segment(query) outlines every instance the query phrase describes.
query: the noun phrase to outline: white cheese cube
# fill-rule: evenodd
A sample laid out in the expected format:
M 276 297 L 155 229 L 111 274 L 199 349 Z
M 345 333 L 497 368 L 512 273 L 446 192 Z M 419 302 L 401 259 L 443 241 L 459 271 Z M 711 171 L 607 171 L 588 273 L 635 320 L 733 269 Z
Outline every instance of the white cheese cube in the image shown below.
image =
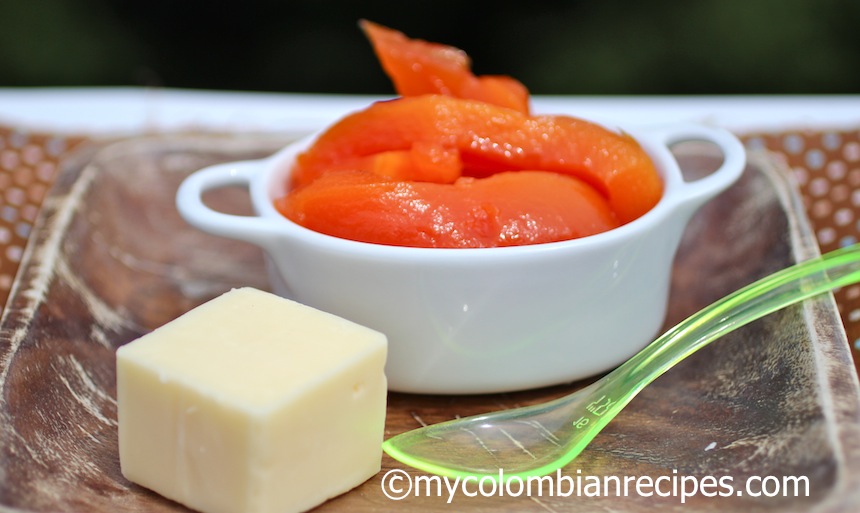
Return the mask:
M 385 335 L 330 314 L 255 289 L 242 288 L 224 294 L 117 350 L 117 384 L 120 462 L 124 477 L 189 507 L 208 513 L 265 512 L 284 513 L 307 510 L 366 481 L 380 470 L 387 386 L 383 371 L 387 347 Z

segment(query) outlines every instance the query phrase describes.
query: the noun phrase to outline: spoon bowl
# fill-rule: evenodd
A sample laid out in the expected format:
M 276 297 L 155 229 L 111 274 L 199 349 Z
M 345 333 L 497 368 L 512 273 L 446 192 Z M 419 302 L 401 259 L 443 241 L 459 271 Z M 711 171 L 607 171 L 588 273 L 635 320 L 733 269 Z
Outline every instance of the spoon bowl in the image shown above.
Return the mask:
M 725 334 L 777 310 L 824 292 L 860 281 L 860 245 L 853 245 L 778 271 L 723 298 L 676 325 L 623 364 L 590 385 L 571 394 L 546 403 L 463 418 L 424 427 L 394 436 L 383 443 L 383 450 L 397 460 L 415 468 L 443 476 L 486 478 L 502 481 L 510 478 L 548 475 L 570 463 L 645 386 L 693 353 Z

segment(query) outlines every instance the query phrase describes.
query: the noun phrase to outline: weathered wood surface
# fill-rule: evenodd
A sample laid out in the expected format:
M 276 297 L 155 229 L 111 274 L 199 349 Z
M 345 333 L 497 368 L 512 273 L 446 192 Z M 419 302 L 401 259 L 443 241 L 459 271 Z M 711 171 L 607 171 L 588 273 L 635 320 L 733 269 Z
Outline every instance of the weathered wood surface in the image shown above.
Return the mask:
M 237 284 L 267 288 L 263 257 L 257 248 L 200 233 L 181 221 L 173 204 L 176 185 L 190 172 L 211 163 L 263 156 L 283 142 L 266 138 L 193 136 L 128 140 L 70 162 L 47 201 L 0 328 L 0 511 L 168 512 L 185 509 L 125 480 L 118 469 L 114 349 Z M 860 502 L 860 398 L 847 344 L 832 297 L 824 297 L 767 317 L 700 351 L 647 388 L 564 473 L 570 476 L 731 476 L 739 487 L 747 476 L 808 476 L 810 497 L 694 497 L 681 504 L 678 497 L 611 497 L 453 497 L 410 497 L 395 503 L 383 495 L 380 484 L 386 470 L 405 467 L 385 456 L 381 473 L 357 489 L 323 505 L 321 511 L 387 511 L 397 508 L 420 511 L 646 511 L 656 507 L 669 511 L 853 511 Z M 702 210 L 691 222 L 677 256 L 667 326 L 736 288 L 818 251 L 792 187 L 764 154 L 756 154 L 741 181 Z M 386 436 L 449 418 L 546 400 L 578 388 L 579 383 L 520 393 L 457 397 L 390 394 Z M 211 201 L 236 212 L 248 211 L 242 191 L 225 191 Z M 709 157 L 691 152 L 683 158 L 688 169 L 710 165 Z

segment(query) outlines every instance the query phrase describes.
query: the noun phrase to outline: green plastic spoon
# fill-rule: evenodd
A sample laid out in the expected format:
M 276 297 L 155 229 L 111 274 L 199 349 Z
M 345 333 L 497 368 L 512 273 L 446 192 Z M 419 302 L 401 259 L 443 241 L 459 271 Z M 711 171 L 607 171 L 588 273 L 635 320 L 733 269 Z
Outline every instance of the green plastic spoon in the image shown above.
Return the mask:
M 412 467 L 442 476 L 502 479 L 547 475 L 570 463 L 614 417 L 648 384 L 693 353 L 721 336 L 768 314 L 809 297 L 860 281 L 860 245 L 853 245 L 786 268 L 732 293 L 681 322 L 603 378 L 570 395 L 542 404 L 462 418 L 420 428 L 392 437 L 383 443 L 383 449 L 394 458 Z

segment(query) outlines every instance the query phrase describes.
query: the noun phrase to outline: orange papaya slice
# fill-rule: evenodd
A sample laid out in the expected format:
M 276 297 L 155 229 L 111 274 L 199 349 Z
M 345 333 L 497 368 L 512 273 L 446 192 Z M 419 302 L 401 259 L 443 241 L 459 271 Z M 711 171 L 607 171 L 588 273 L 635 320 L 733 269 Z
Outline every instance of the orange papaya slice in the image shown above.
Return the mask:
M 347 239 L 389 245 L 446 248 L 500 247 L 561 241 L 599 233 L 618 226 L 618 221 L 604 198 L 592 188 L 576 178 L 544 171 L 525 171 L 500 173 L 484 179 L 460 178 L 452 185 L 394 180 L 365 171 L 329 172 L 306 187 L 276 201 L 278 210 L 293 221 L 315 231 Z
M 405 96 L 416 96 L 426 94 L 438 94 L 481 101 L 529 113 L 529 92 L 523 84 L 511 77 L 490 75 L 478 77 L 471 72 L 471 61 L 466 53 L 456 47 L 410 38 L 400 32 L 363 19 L 359 24 L 370 41 L 384 70 L 392 81 L 398 94 Z
M 410 151 L 417 145 L 426 145 L 450 156 L 454 150 L 458 153 L 463 175 L 484 176 L 506 171 L 531 170 L 551 171 L 573 176 L 589 184 L 606 197 L 610 206 L 622 224 L 638 218 L 653 207 L 662 196 L 662 182 L 650 158 L 632 137 L 612 131 L 594 123 L 568 116 L 529 116 L 517 111 L 482 102 L 438 95 L 424 95 L 377 102 L 366 109 L 346 116 L 322 133 L 308 150 L 298 156 L 291 178 L 292 188 L 305 187 L 338 163 L 389 151 Z
M 452 183 L 461 176 L 462 164 L 459 154 L 455 149 L 447 148 L 429 143 L 416 143 L 409 149 L 386 150 L 368 155 L 349 157 L 336 161 L 325 167 L 324 172 L 355 170 L 366 171 L 382 177 L 393 179 L 410 181 L 426 181 L 440 183 Z M 300 182 L 303 186 L 313 180 L 309 178 L 300 179 L 294 176 L 294 183 Z M 313 178 L 319 176 L 315 174 Z

